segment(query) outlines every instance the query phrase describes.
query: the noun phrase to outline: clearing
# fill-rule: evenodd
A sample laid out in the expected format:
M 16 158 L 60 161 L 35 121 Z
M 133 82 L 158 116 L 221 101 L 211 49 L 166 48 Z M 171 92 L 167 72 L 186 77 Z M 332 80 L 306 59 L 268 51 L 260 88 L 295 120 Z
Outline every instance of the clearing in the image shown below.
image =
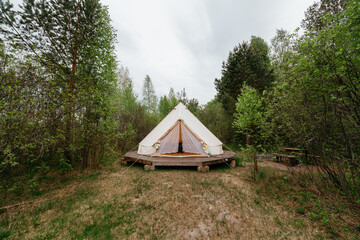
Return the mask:
M 287 204 L 282 204 L 282 198 L 272 201 L 273 195 L 269 197 L 272 192 L 264 192 L 261 186 L 250 178 L 250 167 L 238 167 L 231 169 L 227 166 L 220 166 L 206 173 L 197 172 L 195 168 L 158 168 L 154 171 L 144 171 L 142 165 L 135 165 L 130 168 L 117 163 L 112 167 L 108 167 L 100 171 L 94 171 L 83 174 L 81 178 L 76 177 L 72 180 L 55 186 L 40 196 L 23 202 L 15 207 L 10 207 L 4 212 L 0 214 L 0 239 L 47 239 L 51 238 L 64 239 L 304 239 L 327 238 L 326 227 L 311 220 L 302 212 L 296 211 Z M 281 169 L 271 170 L 274 165 L 266 166 L 265 161 L 260 164 L 263 174 L 269 174 L 269 172 L 284 173 Z M 48 185 L 47 189 L 52 187 Z

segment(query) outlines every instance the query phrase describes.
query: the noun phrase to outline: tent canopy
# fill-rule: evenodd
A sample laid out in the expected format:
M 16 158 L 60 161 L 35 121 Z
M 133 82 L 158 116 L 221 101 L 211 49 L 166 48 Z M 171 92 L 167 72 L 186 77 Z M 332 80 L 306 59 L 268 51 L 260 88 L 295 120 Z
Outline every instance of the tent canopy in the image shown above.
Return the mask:
M 216 155 L 223 154 L 222 146 L 222 142 L 215 136 L 190 112 L 184 104 L 180 103 L 139 143 L 138 154 L 149 155 L 159 155 L 179 152 L 179 149 L 182 149 L 183 152 L 204 155 Z M 180 144 L 182 148 L 179 148 Z

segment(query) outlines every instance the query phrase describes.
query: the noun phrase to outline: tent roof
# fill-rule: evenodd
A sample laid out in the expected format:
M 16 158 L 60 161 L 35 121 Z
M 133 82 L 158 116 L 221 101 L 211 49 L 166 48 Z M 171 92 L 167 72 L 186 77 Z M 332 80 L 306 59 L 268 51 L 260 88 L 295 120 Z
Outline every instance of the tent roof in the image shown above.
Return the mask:
M 151 146 L 154 144 L 171 129 L 178 120 L 182 120 L 189 129 L 198 137 L 205 143 L 209 146 L 215 146 L 222 145 L 222 142 L 203 125 L 187 108 L 185 105 L 180 102 L 152 131 L 140 142 L 140 146 Z

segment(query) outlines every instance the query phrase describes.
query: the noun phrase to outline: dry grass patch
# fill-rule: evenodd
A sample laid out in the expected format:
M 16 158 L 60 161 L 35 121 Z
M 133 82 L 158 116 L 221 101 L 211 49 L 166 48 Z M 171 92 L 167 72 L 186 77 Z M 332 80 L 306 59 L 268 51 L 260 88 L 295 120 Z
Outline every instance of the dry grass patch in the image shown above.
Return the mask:
M 63 190 L 54 190 L 54 198 L 37 204 L 24 204 L 20 211 L 13 211 L 0 215 L 2 230 L 9 239 L 46 239 L 50 238 L 65 239 L 223 239 L 309 239 L 322 232 L 309 221 L 284 207 L 265 200 L 256 192 L 256 185 L 248 179 L 247 168 L 236 168 L 235 171 L 225 167 L 221 167 L 206 173 L 200 173 L 191 168 L 164 168 L 149 172 L 145 172 L 141 166 L 135 166 L 120 176 L 127 167 L 119 166 L 115 170 L 102 172 L 95 180 L 89 179 L 67 185 Z M 59 191 L 64 194 L 55 194 Z
M 280 171 L 262 167 L 257 175 L 256 192 L 260 201 L 265 201 L 274 206 L 282 206 L 282 208 L 286 208 L 295 213 L 296 219 L 298 223 L 294 222 L 295 225 L 302 221 L 310 222 L 310 224 L 322 230 L 314 235 L 318 239 L 360 239 L 360 209 L 359 205 L 351 204 L 338 192 L 334 192 L 334 189 L 328 189 L 324 187 L 323 192 L 319 193 L 312 185 L 322 183 L 320 176 L 313 175 L 309 176 L 302 172 L 301 175 L 301 182 L 297 177 L 297 171 Z

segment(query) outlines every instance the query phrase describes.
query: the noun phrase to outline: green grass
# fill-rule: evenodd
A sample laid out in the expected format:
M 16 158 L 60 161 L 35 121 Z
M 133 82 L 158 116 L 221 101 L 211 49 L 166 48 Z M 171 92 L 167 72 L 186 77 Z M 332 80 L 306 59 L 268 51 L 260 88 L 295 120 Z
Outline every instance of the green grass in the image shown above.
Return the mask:
M 198 228 L 198 238 L 207 238 L 201 231 L 209 231 L 209 238 L 242 239 L 247 231 L 255 231 L 249 235 L 256 238 L 273 239 L 285 238 L 304 239 L 311 230 L 319 226 L 325 231 L 313 237 L 326 238 L 340 236 L 339 231 L 346 232 L 347 236 L 356 235 L 353 226 L 340 226 L 336 229 L 334 219 L 340 217 L 328 207 L 325 200 L 319 198 L 313 193 L 298 187 L 290 176 L 279 171 L 261 168 L 256 181 L 248 177 L 244 167 L 239 169 L 243 175 L 236 174 L 230 169 L 200 174 L 195 170 L 179 169 L 144 172 L 141 167 L 133 167 L 125 177 L 118 176 L 124 169 L 110 170 L 104 174 L 100 171 L 87 173 L 82 176 L 68 178 L 59 189 L 54 188 L 36 202 L 0 215 L 0 239 L 54 239 L 178 239 L 185 238 L 185 233 Z M 348 214 L 344 206 L 343 214 Z M 178 229 L 183 229 L 179 236 Z M 206 226 L 201 230 L 198 226 Z
M 337 238 L 344 236 L 359 235 L 351 219 L 345 222 L 341 215 L 342 212 L 347 217 L 352 210 L 359 212 L 360 208 L 352 209 L 349 204 L 339 204 L 347 202 L 345 200 L 337 201 L 324 195 L 320 196 L 315 194 L 306 188 L 303 188 L 295 183 L 292 177 L 285 173 L 280 174 L 279 172 L 269 169 L 263 169 L 261 168 L 256 176 L 257 184 L 256 194 L 259 196 L 253 201 L 257 204 L 260 204 L 261 200 L 259 199 L 266 199 L 266 201 L 273 201 L 279 205 L 289 207 L 300 217 L 290 223 L 294 228 L 303 228 L 304 224 L 302 218 L 308 219 L 315 225 L 319 226 L 324 230 L 325 234 L 318 234 L 315 236 L 323 239 L 330 238 Z M 280 222 L 278 218 L 276 222 Z
M 41 214 L 56 207 L 61 213 L 55 218 L 50 221 L 51 229 L 40 234 L 34 237 L 34 239 L 47 239 L 59 235 L 63 229 L 69 229 L 69 236 L 73 239 L 114 239 L 113 229 L 117 229 L 116 236 L 130 236 L 135 230 L 137 226 L 133 224 L 138 218 L 141 211 L 152 210 L 154 207 L 150 204 L 140 202 L 135 210 L 131 204 L 122 203 L 116 198 L 112 202 L 100 203 L 94 203 L 94 199 L 99 195 L 98 191 L 88 185 L 83 184 L 75 189 L 71 195 L 67 196 L 60 200 L 51 200 L 41 203 L 28 212 L 30 221 L 33 228 L 40 228 L 43 223 L 40 220 L 39 214 Z M 144 182 L 139 179 L 135 179 L 136 186 L 133 191 L 140 195 L 152 188 L 150 183 Z M 76 220 L 84 216 L 75 212 L 84 204 L 88 205 L 87 213 L 89 211 L 93 213 L 87 216 L 88 220 L 83 223 Z M 82 181 L 94 181 L 101 174 L 97 173 L 82 178 Z
M 196 180 L 195 179 L 194 184 L 207 187 L 211 187 L 214 183 L 207 180 L 202 180 L 198 181 L 200 180 Z
M 10 237 L 17 239 L 21 237 L 20 229 L 27 231 L 34 229 L 40 232 L 42 232 L 31 239 L 49 239 L 56 236 L 64 229 L 68 228 L 69 220 L 72 220 L 78 217 L 74 212 L 76 209 L 90 198 L 96 197 L 99 192 L 86 185 L 84 186 L 79 186 L 74 189 L 73 193 L 65 197 L 41 201 L 33 206 L 33 207 L 22 213 L 12 216 L 11 222 L 9 218 L 9 214 L 6 213 L 1 216 L 0 227 L 0 239 L 4 239 Z M 42 219 L 42 216 L 46 215 L 46 212 L 53 210 L 57 212 L 55 218 L 50 219 L 49 223 L 47 223 L 47 219 Z M 46 225 L 52 226 L 48 230 Z
M 1 228 L 0 229 L 0 240 L 5 239 L 11 235 L 11 231 L 7 229 Z
M 43 175 L 39 176 L 32 172 L 25 175 L 21 177 L 13 178 L 7 181 L 0 182 L 0 207 L 3 206 L 10 205 L 23 200 L 28 200 L 35 199 L 42 196 L 47 194 L 57 189 L 60 189 L 66 186 L 75 182 L 90 181 L 94 181 L 98 180 L 101 175 L 101 171 L 91 171 L 85 173 L 79 174 L 75 172 L 69 172 L 65 174 L 53 173 L 48 173 L 47 175 Z

